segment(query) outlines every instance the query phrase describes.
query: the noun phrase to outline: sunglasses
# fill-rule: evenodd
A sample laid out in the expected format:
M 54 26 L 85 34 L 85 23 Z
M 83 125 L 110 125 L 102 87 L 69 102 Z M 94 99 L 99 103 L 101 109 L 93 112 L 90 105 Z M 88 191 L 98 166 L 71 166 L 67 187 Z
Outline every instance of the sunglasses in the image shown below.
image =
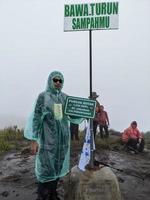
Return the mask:
M 53 82 L 58 83 L 56 82 L 62 83 L 62 80 L 60 79 L 55 78 L 54 77 Z

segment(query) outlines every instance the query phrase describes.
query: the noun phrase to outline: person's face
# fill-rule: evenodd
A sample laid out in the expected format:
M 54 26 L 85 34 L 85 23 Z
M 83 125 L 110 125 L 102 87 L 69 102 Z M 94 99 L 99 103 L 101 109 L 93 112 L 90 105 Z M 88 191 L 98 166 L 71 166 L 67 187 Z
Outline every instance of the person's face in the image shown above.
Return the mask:
M 104 107 L 102 106 L 100 106 L 100 110 L 103 111 L 104 109 Z
M 134 129 L 138 126 L 134 124 L 133 124 L 130 126 Z
M 62 80 L 58 77 L 54 77 L 53 80 L 54 85 L 55 89 L 59 89 L 58 90 L 61 88 L 62 84 Z
M 99 112 L 99 107 L 97 105 L 95 111 L 98 112 Z

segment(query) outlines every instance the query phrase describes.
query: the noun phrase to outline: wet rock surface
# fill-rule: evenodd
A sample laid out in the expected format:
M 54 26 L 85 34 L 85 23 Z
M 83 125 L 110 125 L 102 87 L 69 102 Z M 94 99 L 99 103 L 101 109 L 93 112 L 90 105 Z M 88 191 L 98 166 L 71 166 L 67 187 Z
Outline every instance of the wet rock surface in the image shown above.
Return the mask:
M 106 163 L 109 165 L 117 177 L 119 182 L 119 186 L 124 200 L 150 200 L 150 153 L 146 152 L 139 154 L 131 154 L 121 151 L 106 151 L 96 150 L 96 157 L 97 159 Z M 27 152 L 23 154 L 19 152 L 10 152 L 5 155 L 0 157 L 0 200 L 30 200 L 28 199 L 36 200 L 36 194 L 37 184 L 34 172 L 34 156 L 32 156 Z M 72 167 L 77 164 L 78 159 L 78 155 L 81 151 L 81 149 L 77 147 L 72 150 L 71 157 L 71 165 Z M 59 184 L 58 192 L 62 200 L 64 199 L 63 196 L 64 191 L 63 186 L 63 180 L 61 180 Z M 120 171 L 116 169 L 121 169 Z
M 34 156 L 32 156 L 25 154 L 23 155 L 19 152 L 11 152 L 2 157 L 1 156 L 0 165 L 0 171 L 2 172 L 0 175 L 0 200 L 6 199 L 9 200 L 18 199 L 23 200 L 32 199 L 36 199 L 36 180 L 34 174 Z
M 109 162 L 113 161 L 113 167 L 119 168 L 123 170 L 122 172 L 121 172 L 117 170 L 113 170 L 116 175 L 118 178 L 120 184 L 120 188 L 123 196 L 125 200 L 133 200 L 131 199 L 138 200 L 149 200 L 150 198 L 150 172 L 149 168 L 150 164 L 150 154 L 148 153 L 134 154 L 134 155 L 123 152 L 110 152 L 110 158 Z

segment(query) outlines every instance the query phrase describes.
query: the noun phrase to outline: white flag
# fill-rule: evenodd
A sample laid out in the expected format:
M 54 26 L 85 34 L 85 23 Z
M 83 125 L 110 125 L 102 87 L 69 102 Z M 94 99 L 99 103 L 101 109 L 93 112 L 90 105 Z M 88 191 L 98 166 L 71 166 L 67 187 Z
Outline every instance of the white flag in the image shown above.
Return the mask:
M 78 166 L 80 170 L 85 171 L 85 167 L 88 163 L 89 165 L 90 159 L 90 151 L 91 139 L 90 135 L 91 137 L 90 130 L 90 123 L 88 122 L 86 126 L 86 131 L 85 140 L 83 145 L 82 152 L 80 157 L 79 164 Z M 95 149 L 95 145 L 94 138 L 93 139 L 93 149 Z

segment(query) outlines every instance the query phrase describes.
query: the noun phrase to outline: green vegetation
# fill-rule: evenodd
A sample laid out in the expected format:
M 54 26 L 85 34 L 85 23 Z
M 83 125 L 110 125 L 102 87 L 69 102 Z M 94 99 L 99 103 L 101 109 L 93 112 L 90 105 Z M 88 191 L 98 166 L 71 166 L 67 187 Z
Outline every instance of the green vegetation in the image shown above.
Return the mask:
M 105 139 L 100 139 L 100 137 L 96 139 L 95 143 L 96 145 L 96 149 L 101 149 L 106 150 L 104 149 L 113 150 L 121 150 L 122 148 L 121 142 L 121 138 L 113 136 L 110 136 L 108 139 L 104 138 Z
M 147 149 L 150 149 L 150 131 L 146 132 L 144 136 L 145 140 L 145 145 Z
M 15 149 L 17 150 L 24 146 L 26 145 L 24 144 L 28 142 L 24 139 L 23 134 L 23 130 L 17 129 L 17 126 L 12 126 L 14 127 L 10 127 L 3 129 L 5 130 L 0 130 L 0 154 L 9 150 Z
M 123 150 L 123 146 L 121 140 L 121 133 L 112 129 L 110 131 L 109 129 L 110 136 L 107 140 L 106 138 L 102 139 L 101 140 L 100 135 L 99 133 L 96 137 L 95 143 L 96 147 L 96 149 L 103 149 L 116 150 L 118 151 Z M 144 132 L 145 148 L 146 148 L 150 150 L 150 131 L 149 131 L 145 133 Z M 81 148 L 82 148 L 84 140 L 84 137 L 85 133 L 81 132 L 80 131 L 79 137 L 80 135 L 80 139 L 78 143 L 78 145 L 79 143 Z M 74 141 L 72 143 L 73 147 L 78 142 Z
M 18 129 L 17 126 L 12 126 L 14 127 L 9 127 L 2 130 L 0 130 L 0 154 L 7 151 L 12 150 L 19 150 L 25 147 L 29 146 L 29 141 L 24 138 L 23 134 L 23 130 Z M 115 150 L 119 150 L 122 148 L 121 141 L 120 133 L 113 130 L 111 130 L 110 133 L 110 137 L 109 139 L 105 139 L 101 140 L 99 135 L 96 136 L 96 142 L 95 140 L 96 145 L 96 149 L 104 149 Z M 79 141 L 72 141 L 71 144 L 71 148 L 76 148 L 78 152 L 81 152 L 81 150 L 83 146 L 85 133 L 82 131 L 80 131 L 79 136 Z M 144 134 L 145 141 L 145 145 L 147 149 L 150 149 L 150 131 L 149 131 Z
M 97 135 L 95 141 L 96 149 L 103 149 L 116 150 L 120 150 L 122 148 L 121 139 L 121 134 L 118 133 L 120 132 L 111 131 L 110 136 L 107 140 L 107 138 L 102 139 L 100 138 L 100 134 Z M 80 150 L 81 150 L 83 146 L 85 134 L 83 131 L 80 131 L 79 134 L 79 141 L 75 141 L 75 140 L 71 142 L 71 146 L 72 148 L 76 148 L 77 145 Z M 116 132 L 116 136 L 115 134 Z

